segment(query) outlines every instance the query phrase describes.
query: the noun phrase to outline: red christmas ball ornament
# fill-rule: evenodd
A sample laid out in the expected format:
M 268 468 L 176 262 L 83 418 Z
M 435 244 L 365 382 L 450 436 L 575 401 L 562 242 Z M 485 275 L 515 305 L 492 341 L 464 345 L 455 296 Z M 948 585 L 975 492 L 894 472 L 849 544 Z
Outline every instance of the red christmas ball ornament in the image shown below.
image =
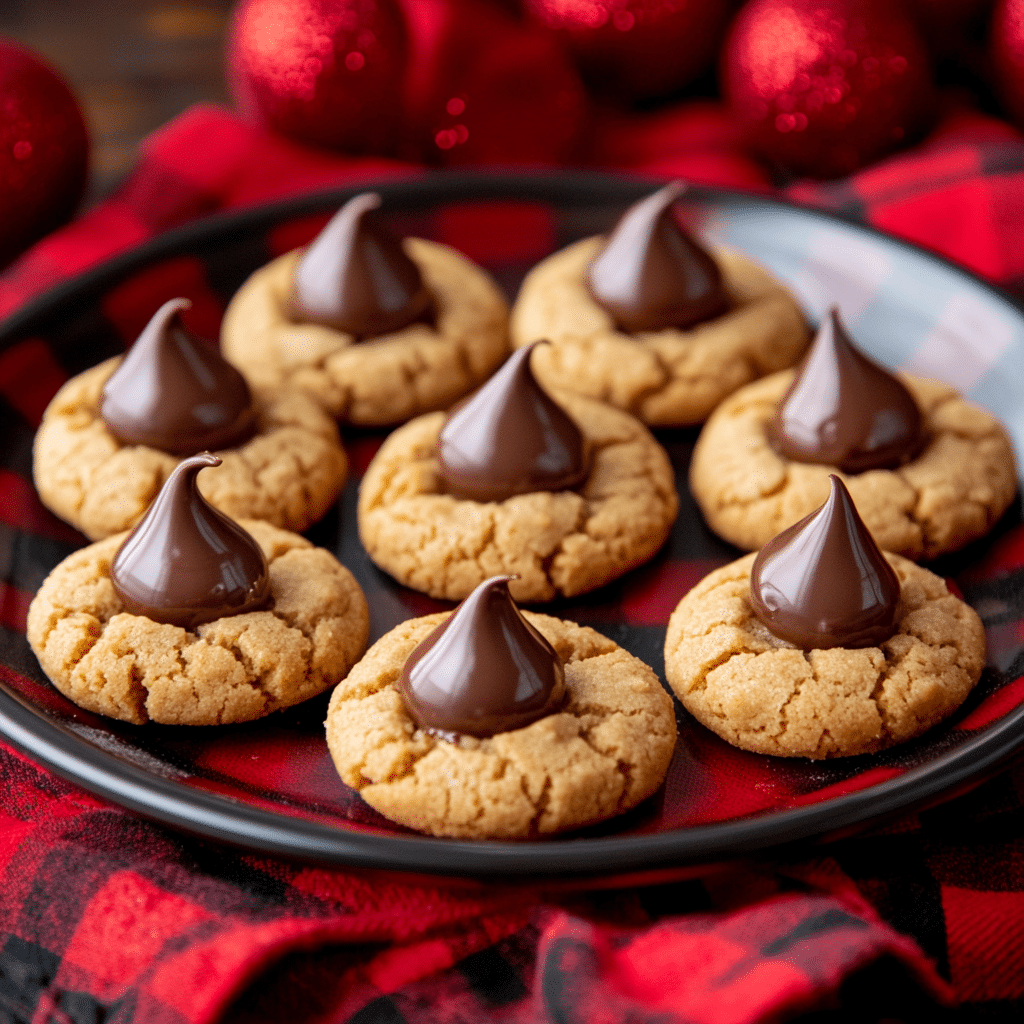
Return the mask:
M 229 87 L 237 106 L 249 119 L 297 140 L 349 152 L 387 153 L 393 150 L 399 130 L 401 83 L 408 52 L 406 25 L 395 0 L 241 0 L 233 14 L 227 38 L 227 67 Z
M 6 264 L 29 245 L 70 217 L 82 196 L 88 169 L 89 141 L 81 109 L 65 82 L 33 53 L 11 40 L 0 39 L 0 232 L 0 265 Z
M 712 64 L 732 7 L 730 0 L 522 0 L 525 13 L 536 22 L 559 32 L 572 52 L 588 84 L 595 92 L 626 100 L 647 99 L 666 96 L 688 84 Z
M 553 35 L 535 26 L 519 22 L 490 0 L 401 0 L 410 30 L 410 60 L 405 82 L 406 125 L 401 156 L 449 166 L 484 163 L 550 165 L 571 160 L 586 120 L 588 104 L 584 87 L 570 59 Z
M 894 0 L 751 0 L 738 14 L 727 37 L 722 58 L 722 90 L 750 145 L 790 171 L 825 178 L 847 174 L 907 141 L 926 125 L 934 101 L 930 56 L 917 29 Z
M 1024 126 L 1024 3 L 1019 0 L 997 0 L 993 13 L 990 30 L 990 46 L 991 64 L 996 83 L 1005 107 L 1019 126 Z

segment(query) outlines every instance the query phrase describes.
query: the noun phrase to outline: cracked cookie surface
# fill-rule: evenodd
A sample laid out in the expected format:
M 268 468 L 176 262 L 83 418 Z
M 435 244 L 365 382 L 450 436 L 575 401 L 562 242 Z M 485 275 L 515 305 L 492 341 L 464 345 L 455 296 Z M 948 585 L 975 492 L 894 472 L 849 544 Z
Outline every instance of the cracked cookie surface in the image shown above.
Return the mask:
M 965 400 L 949 385 L 907 375 L 900 375 L 921 409 L 928 442 L 918 456 L 901 467 L 847 474 L 832 466 L 795 462 L 781 456 L 771 447 L 765 428 L 795 374 L 791 369 L 746 386 L 721 404 L 702 429 L 691 460 L 690 488 L 709 526 L 723 538 L 745 550 L 760 548 L 771 538 L 823 504 L 829 494 L 829 474 L 835 474 L 845 482 L 860 515 L 881 548 L 915 559 L 931 559 L 985 534 L 1008 507 L 1017 490 L 1015 457 L 1008 433 L 993 415 Z
M 481 503 L 444 494 L 435 449 L 445 414 L 435 413 L 417 418 L 389 435 L 361 480 L 358 509 L 359 536 L 373 561 L 403 584 L 439 598 L 460 600 L 491 575 L 519 574 L 508 588 L 517 601 L 545 601 L 587 592 L 619 576 L 653 556 L 667 538 L 679 508 L 672 467 L 664 450 L 638 420 L 607 405 L 562 392 L 552 394 L 579 426 L 592 453 L 591 474 L 577 490 L 526 493 L 498 502 Z
M 497 285 L 486 272 L 449 246 L 411 237 L 403 241 L 406 252 L 418 266 L 435 303 L 435 324 L 415 323 L 392 333 L 358 342 L 352 335 L 322 325 L 293 322 L 285 313 L 294 271 L 303 250 L 292 250 L 256 271 L 237 292 L 225 313 L 221 333 L 222 353 L 253 383 L 264 386 L 285 384 L 309 391 L 329 414 L 343 421 L 366 426 L 392 425 L 427 411 L 445 408 L 487 378 L 508 354 L 508 305 Z
M 661 785 L 674 750 L 676 727 L 672 701 L 651 668 L 593 629 L 541 614 L 522 613 L 548 639 L 565 664 L 566 695 L 561 709 L 523 728 L 485 738 L 462 736 L 452 743 L 417 728 L 397 687 L 402 666 L 414 647 L 451 613 L 442 613 L 404 622 L 376 642 L 332 695 L 326 722 L 328 746 L 340 777 L 378 811 L 398 823 L 433 835 L 463 838 L 522 839 L 545 835 L 608 819 L 638 804 Z
M 977 682 L 985 663 L 986 643 L 982 623 L 972 608 L 950 593 L 942 579 L 907 559 L 885 553 L 901 582 L 901 603 L 895 634 L 877 648 L 801 650 L 773 636 L 754 614 L 750 604 L 750 573 L 756 554 L 750 554 L 711 573 L 684 596 L 670 618 L 665 643 L 666 679 L 689 712 L 699 721 L 734 746 L 759 753 L 820 759 L 882 750 L 923 733 L 957 709 Z
M 190 630 L 126 613 L 110 581 L 110 564 L 126 535 L 112 536 L 73 553 L 52 571 L 29 606 L 26 636 L 45 673 L 63 694 L 86 710 L 137 724 L 153 721 L 167 724 L 210 725 L 252 720 L 305 700 L 337 684 L 366 648 L 369 620 L 366 600 L 354 576 L 329 553 L 299 536 L 256 520 L 241 520 L 241 525 L 256 539 L 268 559 L 273 609 L 219 618 Z
M 49 509 L 93 540 L 130 529 L 141 518 L 181 458 L 156 449 L 123 445 L 108 429 L 100 414 L 101 390 L 121 360 L 116 357 L 75 376 L 60 389 L 46 409 L 34 443 L 33 475 L 40 498 Z M 223 463 L 199 479 L 199 490 L 210 503 L 233 518 L 259 518 L 286 529 L 302 532 L 325 514 L 344 484 L 348 465 L 335 422 L 309 397 L 295 390 L 253 388 L 257 412 L 257 432 L 239 447 L 217 452 Z
M 582 240 L 548 257 L 527 274 L 514 305 L 509 326 L 516 348 L 542 338 L 553 343 L 535 351 L 532 362 L 537 378 L 546 385 L 572 390 L 628 411 L 649 425 L 669 426 L 699 424 L 728 395 L 746 383 L 796 363 L 810 339 L 802 314 L 790 293 L 758 264 L 728 249 L 711 250 L 723 273 L 724 287 L 735 304 L 728 313 L 687 330 L 673 328 L 630 334 L 617 329 L 610 315 L 588 294 L 584 275 L 604 240 L 596 237 Z

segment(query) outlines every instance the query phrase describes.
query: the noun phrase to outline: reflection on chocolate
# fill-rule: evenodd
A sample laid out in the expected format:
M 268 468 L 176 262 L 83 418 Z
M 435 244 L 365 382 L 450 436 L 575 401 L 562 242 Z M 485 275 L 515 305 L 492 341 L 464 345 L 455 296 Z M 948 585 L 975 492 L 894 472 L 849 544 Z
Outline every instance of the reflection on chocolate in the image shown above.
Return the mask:
M 171 474 L 148 511 L 122 544 L 111 565 L 111 580 L 128 613 L 187 628 L 228 615 L 257 610 L 266 606 L 271 597 L 266 557 L 254 539 L 236 523 L 208 504 L 196 488 L 196 476 L 202 468 L 220 465 L 221 460 L 207 451 L 182 461 Z
M 780 454 L 795 461 L 833 465 L 848 473 L 898 466 L 913 458 L 921 450 L 925 437 L 921 413 L 912 395 L 896 377 L 855 348 L 840 320 L 836 306 L 831 308 L 794 380 L 766 427 L 769 440 Z
M 110 432 L 125 445 L 143 445 L 177 455 L 191 455 L 204 450 L 229 448 L 246 441 L 256 430 L 256 414 L 248 386 L 241 374 L 212 347 L 196 339 L 180 320 L 180 312 L 191 307 L 189 299 L 179 298 L 168 301 L 156 312 L 102 390 L 100 413 Z
M 425 316 L 432 306 L 432 300 L 417 266 L 405 253 L 400 240 L 386 230 L 373 213 L 382 203 L 377 193 L 361 193 L 346 203 L 308 247 L 295 270 L 289 313 L 294 320 L 318 323 L 361 337 L 378 335 L 397 330 Z
M 616 225 L 589 269 L 587 284 L 593 298 L 629 333 L 671 327 L 686 328 L 722 314 L 730 307 L 720 271 L 712 256 L 681 228 L 672 211 L 672 203 L 685 189 L 678 180 L 630 207 Z
M 458 733 L 482 737 L 521 728 L 554 711 L 563 699 L 565 685 L 563 663 L 549 642 L 521 614 L 508 591 L 508 583 L 514 576 L 495 576 L 481 583 L 462 603 L 411 652 L 402 669 L 398 685 L 413 718 L 421 728 L 451 738 Z
M 517 494 L 569 489 L 584 481 L 589 471 L 588 451 L 579 427 L 537 383 L 530 368 L 530 356 L 535 346 L 546 342 L 536 342 L 513 353 L 499 371 L 470 398 L 450 412 L 437 442 L 441 477 L 446 491 L 459 498 L 483 502 L 500 501 Z
M 768 542 L 756 557 L 751 572 L 750 597 L 754 613 L 773 634 L 805 650 L 836 647 L 857 648 L 878 645 L 893 635 L 900 599 L 900 581 L 862 521 L 843 482 L 831 474 L 831 494 L 824 505 Z

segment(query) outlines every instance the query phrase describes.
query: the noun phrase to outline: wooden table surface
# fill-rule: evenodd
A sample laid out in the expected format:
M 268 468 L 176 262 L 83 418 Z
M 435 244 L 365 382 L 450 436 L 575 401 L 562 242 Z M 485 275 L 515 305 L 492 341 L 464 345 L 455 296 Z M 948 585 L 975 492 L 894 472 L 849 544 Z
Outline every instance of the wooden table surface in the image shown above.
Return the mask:
M 223 72 L 225 31 L 235 0 L 0 0 L 0 34 L 24 43 L 43 57 L 64 77 L 81 104 L 91 133 L 91 176 L 85 204 L 109 193 L 134 164 L 139 144 L 147 134 L 201 99 L 229 103 Z

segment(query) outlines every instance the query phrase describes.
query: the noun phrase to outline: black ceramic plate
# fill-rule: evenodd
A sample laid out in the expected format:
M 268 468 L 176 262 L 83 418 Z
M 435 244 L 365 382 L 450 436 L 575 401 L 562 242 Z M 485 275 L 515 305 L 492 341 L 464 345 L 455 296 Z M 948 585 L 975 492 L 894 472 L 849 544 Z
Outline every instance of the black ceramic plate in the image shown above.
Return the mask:
M 161 301 L 182 293 L 193 299 L 194 325 L 214 335 L 225 303 L 249 273 L 279 252 L 308 240 L 352 190 L 205 220 L 169 234 L 49 292 L 0 326 L 0 374 L 21 368 L 23 386 L 0 382 L 0 732 L 32 757 L 95 792 L 177 828 L 258 851 L 322 863 L 435 874 L 576 881 L 683 870 L 856 827 L 931 802 L 980 780 L 1015 754 L 1024 737 L 1024 568 L 1024 533 L 1014 506 L 989 538 L 932 567 L 955 580 L 986 621 L 990 663 L 978 688 L 957 716 L 917 741 L 883 754 L 819 763 L 764 757 L 734 750 L 679 712 L 680 741 L 663 790 L 643 806 L 603 826 L 544 841 L 514 844 L 427 839 L 388 823 L 340 783 L 329 762 L 322 728 L 327 696 L 249 725 L 195 730 L 129 726 L 81 712 L 48 685 L 24 639 L 26 605 L 48 571 L 84 540 L 41 508 L 30 485 L 32 434 L 45 403 L 63 380 L 124 347 Z M 1016 370 L 1024 356 L 1024 318 L 1010 302 L 985 284 L 933 256 L 868 230 L 776 202 L 714 191 L 693 190 L 683 204 L 696 232 L 751 253 L 790 283 L 814 322 L 837 300 L 858 342 L 885 362 L 949 380 L 1003 417 L 1024 451 L 1024 384 Z M 512 297 L 526 269 L 559 246 L 609 227 L 626 205 L 651 190 L 648 183 L 592 175 L 457 175 L 377 183 L 396 230 L 450 242 L 490 269 Z M 652 562 L 598 592 L 544 609 L 596 627 L 654 666 L 662 676 L 664 626 L 678 598 L 707 571 L 739 554 L 707 531 L 685 487 L 695 430 L 659 431 L 675 465 L 683 509 L 670 541 Z M 352 568 L 371 601 L 371 640 L 409 616 L 445 607 L 397 585 L 371 565 L 356 537 L 354 505 L 358 475 L 382 438 L 379 434 L 348 432 L 346 439 L 355 472 L 341 500 L 309 534 Z

